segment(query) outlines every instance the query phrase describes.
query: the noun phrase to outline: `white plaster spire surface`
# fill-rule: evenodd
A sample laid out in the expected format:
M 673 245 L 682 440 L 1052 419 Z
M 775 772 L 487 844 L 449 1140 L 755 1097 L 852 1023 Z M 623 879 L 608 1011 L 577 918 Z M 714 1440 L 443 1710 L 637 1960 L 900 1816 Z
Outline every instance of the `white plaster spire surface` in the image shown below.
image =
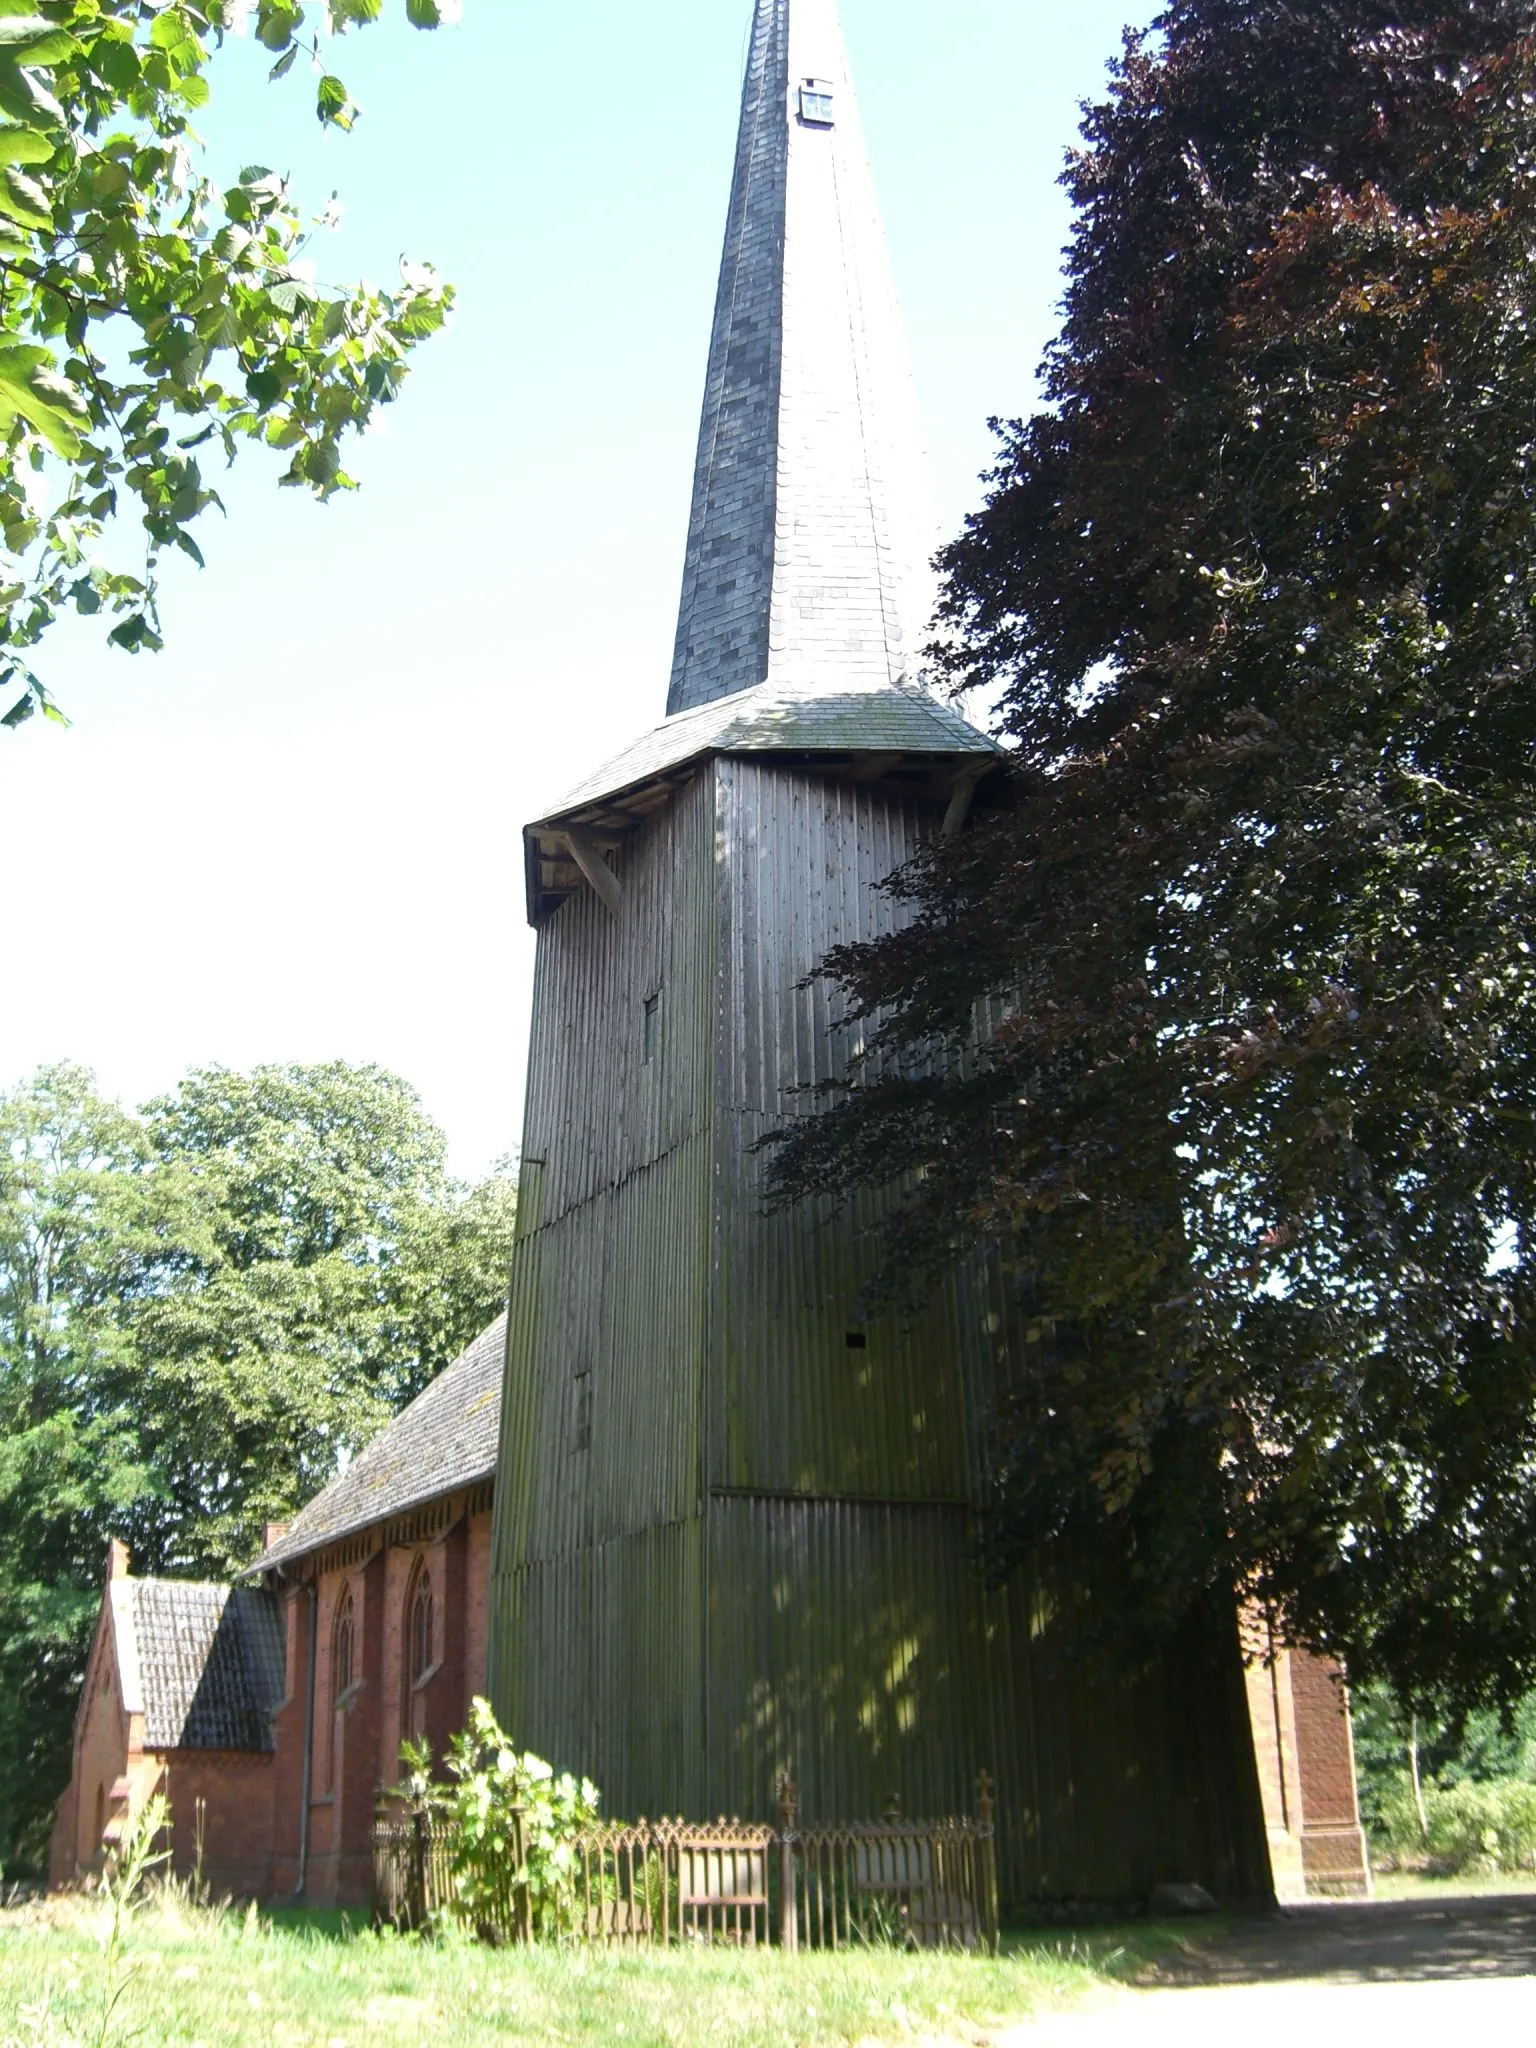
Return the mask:
M 910 367 L 835 0 L 757 0 L 708 375 L 668 712 L 676 714 L 766 683 L 829 694 L 912 685 L 933 601 L 925 461 Z

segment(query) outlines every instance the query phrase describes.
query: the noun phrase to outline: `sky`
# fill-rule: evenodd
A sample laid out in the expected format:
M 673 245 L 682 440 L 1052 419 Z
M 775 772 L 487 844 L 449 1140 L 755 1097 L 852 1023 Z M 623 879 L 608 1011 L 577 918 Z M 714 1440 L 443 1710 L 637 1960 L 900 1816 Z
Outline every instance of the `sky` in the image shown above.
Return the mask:
M 208 566 L 172 565 L 163 595 L 166 652 L 133 659 L 104 647 L 99 622 L 71 623 L 46 642 L 35 665 L 74 723 L 0 733 L 0 822 L 10 874 L 9 971 L 0 994 L 0 1088 L 57 1058 L 90 1065 L 109 1094 L 140 1103 L 196 1066 L 335 1059 L 378 1062 L 407 1077 L 448 1135 L 453 1169 L 473 1178 L 518 1147 L 534 951 L 522 895 L 520 826 L 663 713 L 751 0 L 464 1 L 459 25 L 420 35 L 391 0 L 383 23 L 344 40 L 330 57 L 365 112 L 351 136 L 319 131 L 303 75 L 269 86 L 265 52 L 234 41 L 214 60 L 201 128 L 215 177 L 256 161 L 286 173 L 314 213 L 338 192 L 344 221 L 312 250 L 324 280 L 389 282 L 401 256 L 432 262 L 459 291 L 452 328 L 420 349 L 403 395 L 346 461 L 364 488 L 325 507 L 277 486 L 280 460 L 254 448 L 218 484 L 229 510 L 198 529 Z M 1068 214 L 1057 180 L 1085 98 L 1098 96 L 1124 24 L 1152 18 L 1145 0 L 843 0 L 844 23 L 910 340 L 933 473 L 937 546 L 979 501 L 992 416 L 1026 412 L 1055 316 Z

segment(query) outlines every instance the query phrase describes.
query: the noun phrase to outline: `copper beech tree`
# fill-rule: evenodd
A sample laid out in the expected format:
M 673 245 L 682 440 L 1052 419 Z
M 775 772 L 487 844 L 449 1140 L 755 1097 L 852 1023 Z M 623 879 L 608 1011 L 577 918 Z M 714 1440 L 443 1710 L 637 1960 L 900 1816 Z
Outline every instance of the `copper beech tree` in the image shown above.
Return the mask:
M 1212 1590 L 1253 1593 L 1294 1633 L 1415 1701 L 1508 1704 L 1536 1681 L 1536 1370 L 1532 1295 L 1536 1146 L 1536 470 L 1536 52 L 1529 9 L 1510 0 L 1182 0 L 1131 40 L 1064 176 L 1076 208 L 1063 325 L 1047 360 L 1044 409 L 1005 426 L 986 501 L 945 555 L 944 663 L 954 684 L 990 686 L 1013 761 L 1008 795 L 899 878 L 911 926 L 827 963 L 851 1007 L 876 1022 L 864 1070 L 774 1156 L 777 1195 L 895 1186 L 879 1290 L 994 1246 L 1030 1324 L 1015 1394 L 996 1418 L 995 1568 L 1060 1542 L 1113 1593 L 1106 1633 L 1121 1654 L 1142 1654 Z

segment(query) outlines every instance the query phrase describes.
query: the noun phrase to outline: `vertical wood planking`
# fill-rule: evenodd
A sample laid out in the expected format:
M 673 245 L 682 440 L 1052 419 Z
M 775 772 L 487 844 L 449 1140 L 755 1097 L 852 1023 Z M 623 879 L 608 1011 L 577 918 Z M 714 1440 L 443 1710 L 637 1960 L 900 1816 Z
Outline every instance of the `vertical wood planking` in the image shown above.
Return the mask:
M 702 1504 L 699 1426 L 706 1317 L 713 1109 L 713 786 L 702 774 L 623 849 L 624 916 L 615 920 L 589 891 L 569 899 L 540 932 L 523 1156 L 538 1190 L 537 1215 L 516 1243 L 492 1586 L 495 1700 L 516 1739 L 598 1779 L 611 1808 L 670 1785 L 680 1806 L 702 1789 Z M 644 1009 L 658 1002 L 648 1045 Z
M 997 1774 L 999 1876 L 1010 1901 L 1133 1899 L 1167 1875 L 1196 1876 L 1233 1899 L 1264 1891 L 1262 1816 L 1248 1824 L 1240 1727 L 1219 1642 L 1207 1636 L 1135 1683 L 1056 1652 L 1073 1631 L 1072 1608 L 1037 1575 L 988 1593 L 975 1557 L 993 1401 L 1029 1364 L 1027 1303 L 999 1259 L 979 1259 L 919 1314 L 859 1324 L 854 1297 L 872 1259 L 880 1199 L 766 1217 L 760 1199 L 763 1134 L 811 1105 L 799 1090 L 839 1073 L 860 1042 L 824 983 L 803 983 L 831 946 L 891 929 L 905 912 L 881 887 L 937 817 L 910 796 L 760 757 L 715 760 L 624 848 L 622 920 L 585 893 L 569 900 L 541 931 L 520 1228 L 514 1261 L 493 1597 L 495 1700 L 518 1740 L 598 1779 L 608 1812 L 769 1813 L 779 1769 L 800 1777 L 808 1811 L 828 1820 L 873 1815 L 898 1791 L 907 1811 L 964 1811 L 981 1768 Z M 645 1059 L 644 1003 L 661 999 L 658 1055 Z
M 736 758 L 720 762 L 720 1166 L 718 1346 L 711 1373 L 710 1482 L 717 1487 L 962 1501 L 966 1496 L 965 1406 L 956 1361 L 952 1300 L 947 1296 L 918 1318 L 889 1315 L 865 1329 L 855 1299 L 872 1262 L 879 1202 L 863 1198 L 839 1214 L 828 1203 L 765 1216 L 760 1196 L 765 1159 L 755 1148 L 768 1132 L 814 1106 L 808 1090 L 843 1073 L 862 1039 L 826 982 L 807 979 L 833 946 L 888 931 L 907 913 L 880 885 L 916 851 L 920 833 L 935 823 L 932 808 L 886 788 L 853 784 L 764 760 Z

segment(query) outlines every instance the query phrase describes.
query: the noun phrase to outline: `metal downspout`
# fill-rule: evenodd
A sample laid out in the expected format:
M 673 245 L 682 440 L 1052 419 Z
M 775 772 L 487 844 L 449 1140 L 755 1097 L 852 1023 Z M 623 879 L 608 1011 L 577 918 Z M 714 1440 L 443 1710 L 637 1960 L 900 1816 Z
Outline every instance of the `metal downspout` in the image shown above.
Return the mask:
M 308 1584 L 309 1608 L 309 1639 L 305 1728 L 301 1778 L 302 1782 L 297 1874 L 294 1896 L 299 1897 L 306 1892 L 309 1845 L 316 1687 L 316 1664 L 318 1629 L 318 1589 L 312 1579 Z

